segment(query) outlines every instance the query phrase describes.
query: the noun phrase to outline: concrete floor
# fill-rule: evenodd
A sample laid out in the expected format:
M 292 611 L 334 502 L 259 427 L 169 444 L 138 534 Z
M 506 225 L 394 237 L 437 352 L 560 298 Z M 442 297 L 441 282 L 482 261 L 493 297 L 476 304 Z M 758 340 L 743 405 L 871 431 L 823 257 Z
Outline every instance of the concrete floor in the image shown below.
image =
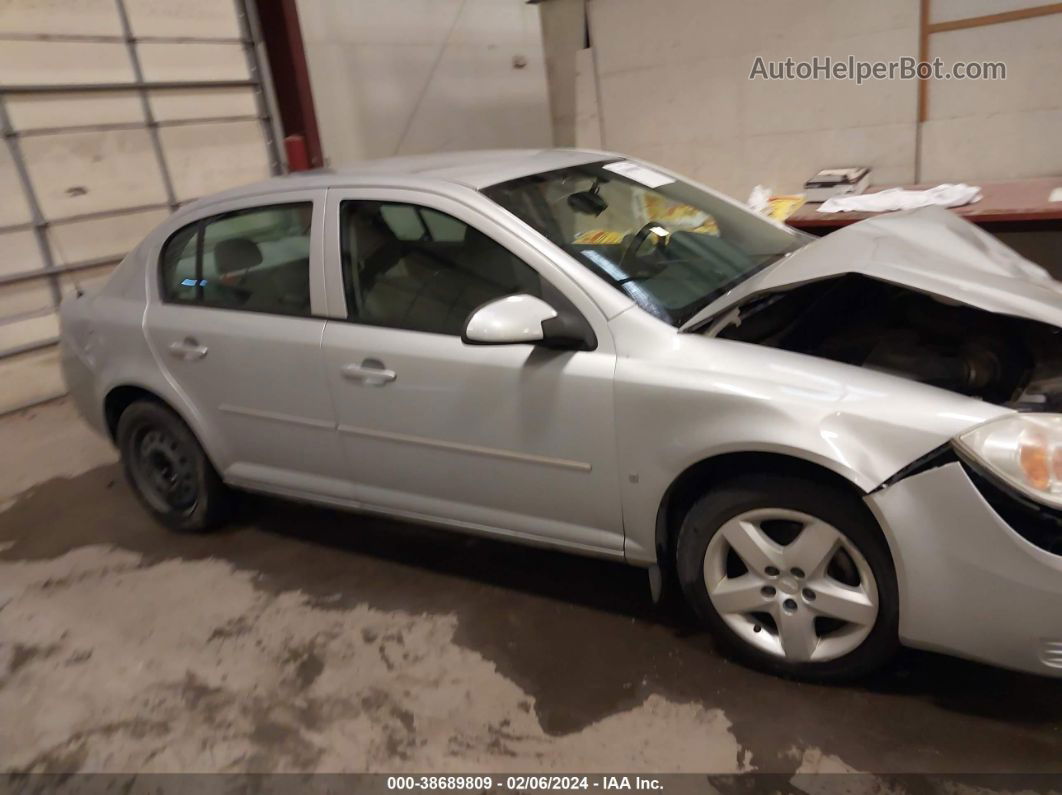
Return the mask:
M 581 771 L 944 772 L 1062 771 L 1062 684 L 923 653 L 906 652 L 890 671 L 858 686 L 819 687 L 778 680 L 737 667 L 718 656 L 709 637 L 650 603 L 643 572 L 615 565 L 258 498 L 247 498 L 240 525 L 213 536 L 193 537 L 165 533 L 146 517 L 119 476 L 112 450 L 79 423 L 68 403 L 58 402 L 0 420 L 0 592 L 0 771 Z

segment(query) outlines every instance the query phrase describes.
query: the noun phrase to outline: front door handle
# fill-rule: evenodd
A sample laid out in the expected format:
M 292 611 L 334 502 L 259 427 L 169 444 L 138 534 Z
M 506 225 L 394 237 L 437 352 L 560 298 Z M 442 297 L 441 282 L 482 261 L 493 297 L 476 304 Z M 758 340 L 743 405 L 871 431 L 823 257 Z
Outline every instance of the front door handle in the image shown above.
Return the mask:
M 396 380 L 397 376 L 396 372 L 386 368 L 382 362 L 376 359 L 368 358 L 360 363 L 351 363 L 341 367 L 341 374 L 346 379 L 374 386 L 383 386 Z
M 200 345 L 196 339 L 192 337 L 186 337 L 184 340 L 171 343 L 169 349 L 172 356 L 186 361 L 202 359 L 208 354 L 208 349 L 205 345 Z

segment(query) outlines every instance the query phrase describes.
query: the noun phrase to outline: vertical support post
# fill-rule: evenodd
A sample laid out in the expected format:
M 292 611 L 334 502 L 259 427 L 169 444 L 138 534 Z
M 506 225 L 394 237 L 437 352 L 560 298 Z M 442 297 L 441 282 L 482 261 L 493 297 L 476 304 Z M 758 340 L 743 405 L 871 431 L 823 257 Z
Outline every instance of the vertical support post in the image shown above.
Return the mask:
M 49 284 L 53 305 L 57 309 L 62 298 L 61 286 L 46 231 L 47 226 L 28 171 L 17 135 L 12 126 L 6 108 L 4 93 L 0 90 L 0 130 L 6 142 L 10 156 L 14 164 L 23 194 L 30 211 L 34 234 L 44 268 L 44 272 Z
M 157 122 L 153 115 L 147 90 L 144 86 L 144 78 L 131 26 L 125 5 L 124 0 L 115 0 L 116 8 L 120 21 L 131 65 L 145 123 L 152 145 L 171 212 L 177 209 L 178 203 L 171 175 L 168 168 L 162 146 Z
M 600 72 L 598 60 L 598 50 L 593 47 L 590 23 L 590 10 L 587 1 L 583 0 L 585 35 L 585 44 L 591 51 L 591 61 L 593 68 L 593 74 L 595 97 L 597 108 L 600 148 L 605 149 L 606 131 L 605 120 L 599 76 Z
M 928 78 L 918 78 L 917 85 L 917 105 L 915 135 L 914 174 L 914 180 L 916 184 L 921 181 L 922 138 L 922 125 L 926 120 L 928 112 Z M 919 46 L 918 59 L 921 64 L 928 60 L 931 11 L 930 6 L 931 0 L 920 0 L 919 13 Z
M 283 136 L 280 130 L 275 98 L 272 93 L 271 78 L 267 59 L 263 50 L 263 40 L 257 15 L 252 0 L 235 0 L 236 11 L 241 33 L 247 67 L 254 86 L 256 107 L 268 149 L 271 173 L 275 175 L 283 173 L 284 165 L 281 159 L 279 142 Z
M 284 137 L 284 142 L 285 150 L 289 171 L 293 172 L 300 171 L 304 171 L 310 169 L 309 157 L 307 151 L 305 138 L 300 134 L 297 134 Z

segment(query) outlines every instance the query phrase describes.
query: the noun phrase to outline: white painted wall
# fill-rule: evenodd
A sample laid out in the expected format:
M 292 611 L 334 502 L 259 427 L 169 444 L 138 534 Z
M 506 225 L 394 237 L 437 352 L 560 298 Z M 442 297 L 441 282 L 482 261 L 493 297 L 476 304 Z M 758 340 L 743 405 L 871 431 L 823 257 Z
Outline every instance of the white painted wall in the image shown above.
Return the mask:
M 328 162 L 336 164 L 397 154 L 480 148 L 549 146 L 551 137 L 540 25 L 537 10 L 522 0 L 299 0 L 298 8 L 323 148 Z M 526 64 L 515 69 L 514 56 Z
M 1058 83 L 1062 70 L 1062 13 L 1048 16 L 977 28 L 945 32 L 931 36 L 930 56 L 940 56 L 945 62 L 974 59 L 1006 62 L 1008 73 L 1006 82 L 934 82 L 929 85 L 927 121 L 922 125 L 922 179 L 933 181 L 961 179 L 1002 179 L 1062 174 L 1062 86 Z M 933 22 L 1039 4 L 1040 0 L 968 0 L 969 6 L 952 0 L 933 0 Z
M 840 165 L 870 165 L 875 184 L 912 182 L 915 178 L 919 140 L 916 81 L 877 81 L 861 85 L 840 81 L 770 82 L 748 80 L 754 58 L 803 60 L 818 55 L 876 60 L 918 55 L 919 0 L 751 0 L 545 0 L 541 5 L 555 140 L 568 145 L 597 144 L 655 161 L 700 179 L 744 200 L 757 182 L 793 192 L 819 168 Z M 921 126 L 921 179 L 934 181 L 998 179 L 1062 173 L 1062 95 L 1056 78 L 1062 68 L 1062 15 L 932 35 L 930 55 L 945 60 L 1002 60 L 1009 66 L 1007 82 L 931 82 L 928 121 Z M 934 22 L 1036 5 L 1039 0 L 932 0 Z M 596 92 L 587 90 L 584 66 L 593 65 Z M 581 52 L 587 15 L 592 52 Z M 597 133 L 587 128 L 589 119 L 600 120 Z

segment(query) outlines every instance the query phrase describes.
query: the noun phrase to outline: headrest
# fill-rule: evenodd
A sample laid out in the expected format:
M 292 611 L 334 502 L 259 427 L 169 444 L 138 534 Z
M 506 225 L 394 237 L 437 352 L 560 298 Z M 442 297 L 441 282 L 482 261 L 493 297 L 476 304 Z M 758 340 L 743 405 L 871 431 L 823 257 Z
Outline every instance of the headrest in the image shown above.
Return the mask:
M 351 230 L 354 238 L 354 247 L 357 259 L 363 261 L 368 259 L 388 245 L 398 243 L 398 239 L 377 209 L 363 207 L 358 209 L 350 215 Z
M 218 243 L 214 250 L 215 265 L 218 273 L 223 274 L 245 270 L 259 265 L 262 261 L 262 256 L 258 245 L 252 240 L 245 238 L 229 238 Z

